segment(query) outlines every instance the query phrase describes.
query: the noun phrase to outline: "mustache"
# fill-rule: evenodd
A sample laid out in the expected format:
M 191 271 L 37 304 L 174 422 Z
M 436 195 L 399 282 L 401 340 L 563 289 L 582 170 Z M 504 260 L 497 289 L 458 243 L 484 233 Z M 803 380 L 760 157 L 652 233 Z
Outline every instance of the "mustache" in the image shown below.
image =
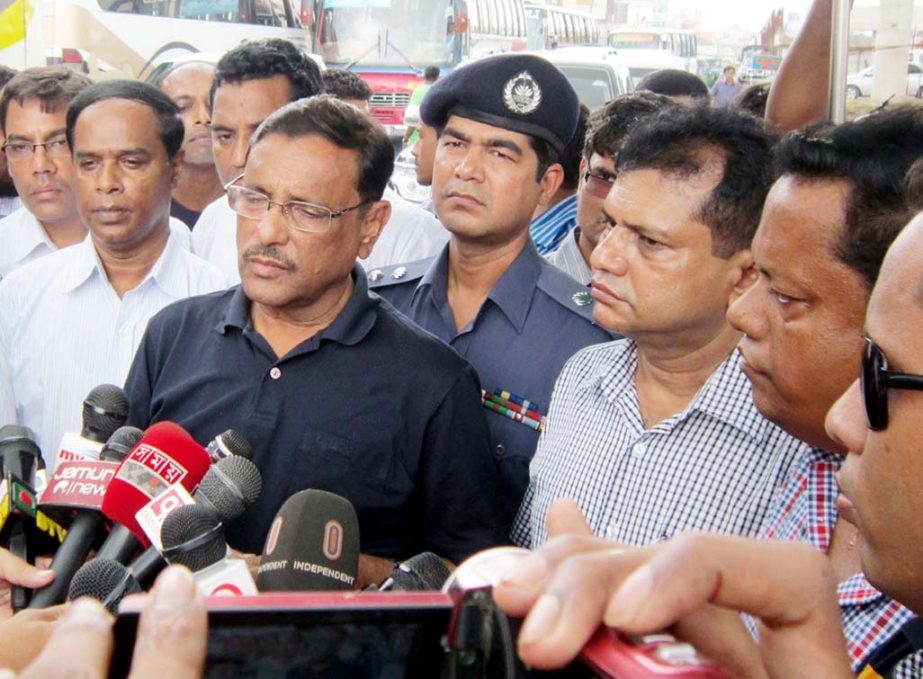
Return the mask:
M 243 252 L 243 260 L 249 260 L 253 258 L 258 258 L 271 261 L 283 268 L 291 269 L 295 269 L 295 263 L 283 254 L 278 247 L 272 246 L 252 246 Z

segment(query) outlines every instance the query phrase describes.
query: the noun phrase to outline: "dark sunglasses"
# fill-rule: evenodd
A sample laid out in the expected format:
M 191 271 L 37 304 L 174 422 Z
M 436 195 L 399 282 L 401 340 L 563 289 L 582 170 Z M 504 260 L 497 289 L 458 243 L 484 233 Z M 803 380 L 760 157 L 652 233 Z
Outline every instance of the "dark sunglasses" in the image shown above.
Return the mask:
M 587 169 L 584 174 L 583 178 L 588 192 L 597 198 L 604 199 L 606 198 L 614 182 L 614 178 L 611 178 L 593 174 Z
M 923 375 L 913 374 L 889 370 L 887 358 L 881 348 L 866 336 L 866 346 L 862 360 L 860 380 L 868 425 L 871 430 L 878 431 L 886 429 L 888 425 L 888 389 L 923 390 Z

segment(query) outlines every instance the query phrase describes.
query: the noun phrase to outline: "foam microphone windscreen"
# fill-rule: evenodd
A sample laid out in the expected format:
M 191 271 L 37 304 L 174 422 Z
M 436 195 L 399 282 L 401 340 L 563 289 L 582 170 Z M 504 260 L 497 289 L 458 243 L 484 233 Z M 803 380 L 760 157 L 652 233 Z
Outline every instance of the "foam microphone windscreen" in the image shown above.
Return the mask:
M 82 425 L 81 436 L 90 440 L 102 443 L 106 442 L 118 428 L 122 426 L 128 418 L 129 410 L 129 403 L 125 391 L 116 385 L 102 384 L 92 389 L 83 402 Z
M 167 490 L 175 483 L 181 483 L 189 492 L 193 491 L 208 469 L 210 461 L 207 452 L 185 430 L 173 423 L 158 423 L 147 430 L 144 436 L 122 462 L 107 489 L 102 506 L 103 514 L 111 520 L 128 528 L 146 547 L 150 542 L 136 520 L 136 513 L 149 502 Z
M 0 428 L 0 462 L 4 476 L 12 474 L 21 482 L 31 485 L 35 469 L 41 456 L 40 450 L 29 429 L 18 425 L 9 424 Z
M 358 521 L 355 510 L 349 501 L 335 494 L 318 490 L 304 490 L 290 497 L 279 510 L 271 526 L 264 548 L 258 573 L 257 586 L 260 591 L 313 591 L 354 589 L 356 583 L 360 545 Z
M 87 562 L 75 573 L 68 592 L 68 600 L 74 600 L 81 597 L 86 596 L 99 600 L 111 613 L 117 614 L 119 602 L 126 596 L 140 591 L 140 587 L 127 567 L 115 561 L 107 559 L 94 559 Z
M 195 495 L 196 502 L 212 508 L 223 521 L 229 521 L 238 517 L 259 498 L 261 490 L 261 475 L 254 463 L 243 457 L 234 455 L 221 459 L 209 469 L 198 486 Z

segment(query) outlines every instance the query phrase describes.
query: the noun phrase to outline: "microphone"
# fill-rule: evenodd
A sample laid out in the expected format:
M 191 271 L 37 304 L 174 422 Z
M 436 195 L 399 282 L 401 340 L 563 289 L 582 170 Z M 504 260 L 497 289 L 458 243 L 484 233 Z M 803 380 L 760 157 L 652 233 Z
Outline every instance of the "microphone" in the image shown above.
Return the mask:
M 35 494 L 31 487 L 35 468 L 41 455 L 39 448 L 28 429 L 17 425 L 7 425 L 0 428 L 0 464 L 2 464 L 2 478 L 0 482 L 0 530 L 3 534 L 2 541 L 13 555 L 25 560 L 29 560 L 28 523 L 36 519 L 36 503 Z M 11 590 L 11 604 L 13 611 L 17 612 L 26 606 L 28 599 L 28 594 L 24 588 L 16 586 Z
M 127 419 L 129 411 L 129 404 L 126 394 L 120 387 L 109 384 L 102 384 L 92 389 L 83 402 L 82 419 L 82 427 L 80 433 L 65 433 L 61 441 L 56 461 L 91 460 L 98 460 L 104 444 Z
M 233 455 L 243 457 L 248 459 L 252 459 L 252 448 L 247 440 L 239 433 L 232 429 L 229 429 L 218 435 L 207 445 L 206 449 L 211 459 L 212 463 L 216 463 L 223 459 Z
M 164 555 L 170 563 L 183 565 L 192 570 L 198 588 L 204 596 L 232 596 L 259 594 L 244 560 L 227 558 L 228 548 L 224 535 L 224 526 L 214 512 L 200 505 L 188 505 L 177 509 L 168 516 L 163 525 L 161 539 L 164 549 Z
M 76 572 L 70 585 L 67 598 L 71 601 L 84 596 L 93 598 L 101 602 L 113 615 L 117 615 L 119 603 L 127 595 L 142 591 L 127 567 L 113 560 L 97 558 L 86 563 Z
M 450 572 L 444 561 L 438 556 L 431 552 L 424 552 L 410 558 L 396 566 L 389 578 L 385 580 L 379 588 L 379 591 L 439 591 L 443 586 L 450 576 Z
M 285 502 L 275 517 L 266 540 L 258 571 L 257 584 L 260 591 L 315 591 L 352 589 L 356 584 L 360 547 L 358 521 L 355 510 L 349 501 L 342 497 L 325 491 L 311 489 L 298 492 Z
M 169 490 L 173 484 L 180 483 L 189 493 L 194 489 L 209 467 L 209 458 L 204 449 L 180 426 L 169 422 L 162 422 L 149 427 L 144 436 L 121 463 L 103 498 L 102 513 L 116 524 L 98 551 L 97 558 L 111 559 L 123 564 L 142 546 L 147 547 L 150 543 L 136 519 L 137 512 L 154 499 Z
M 141 430 L 130 426 L 122 426 L 113 433 L 102 449 L 99 461 L 63 461 L 58 465 L 47 492 L 42 495 L 40 506 L 73 509 L 78 510 L 69 527 L 67 536 L 56 551 L 50 567 L 57 574 L 52 582 L 34 592 L 29 608 L 44 608 L 63 602 L 72 578 L 83 563 L 96 540 L 103 522 L 102 503 L 110 481 L 114 476 L 120 462 L 143 436 Z
M 232 456 L 221 460 L 210 468 L 201 481 L 195 494 L 195 503 L 213 512 L 221 521 L 226 523 L 242 515 L 246 509 L 254 503 L 259 496 L 261 489 L 261 476 L 255 465 L 249 460 L 242 457 Z M 158 573 L 168 564 L 156 546 L 152 545 L 128 566 L 137 580 L 145 588 L 151 584 Z M 161 530 L 161 540 L 167 519 L 180 508 L 176 507 L 164 520 Z

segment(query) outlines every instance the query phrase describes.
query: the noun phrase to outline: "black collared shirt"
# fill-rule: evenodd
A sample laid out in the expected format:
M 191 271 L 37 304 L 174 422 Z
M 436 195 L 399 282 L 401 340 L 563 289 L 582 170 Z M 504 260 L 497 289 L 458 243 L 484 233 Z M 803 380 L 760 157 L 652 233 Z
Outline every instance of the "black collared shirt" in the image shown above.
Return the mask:
M 464 360 L 368 290 L 364 272 L 357 266 L 352 273 L 356 286 L 347 305 L 332 324 L 279 359 L 252 325 L 248 302 L 241 287 L 182 301 L 165 309 L 151 320 L 125 385 L 131 405 L 130 423 L 140 427 L 166 419 L 182 425 L 202 444 L 230 427 L 244 435 L 253 447 L 253 459 L 263 475 L 263 490 L 258 502 L 228 528 L 229 544 L 240 551 L 259 553 L 275 513 L 289 496 L 309 487 L 337 493 L 352 502 L 358 514 L 363 553 L 402 559 L 428 549 L 457 563 L 473 552 L 502 542 L 498 473 L 492 457 L 476 374 Z

